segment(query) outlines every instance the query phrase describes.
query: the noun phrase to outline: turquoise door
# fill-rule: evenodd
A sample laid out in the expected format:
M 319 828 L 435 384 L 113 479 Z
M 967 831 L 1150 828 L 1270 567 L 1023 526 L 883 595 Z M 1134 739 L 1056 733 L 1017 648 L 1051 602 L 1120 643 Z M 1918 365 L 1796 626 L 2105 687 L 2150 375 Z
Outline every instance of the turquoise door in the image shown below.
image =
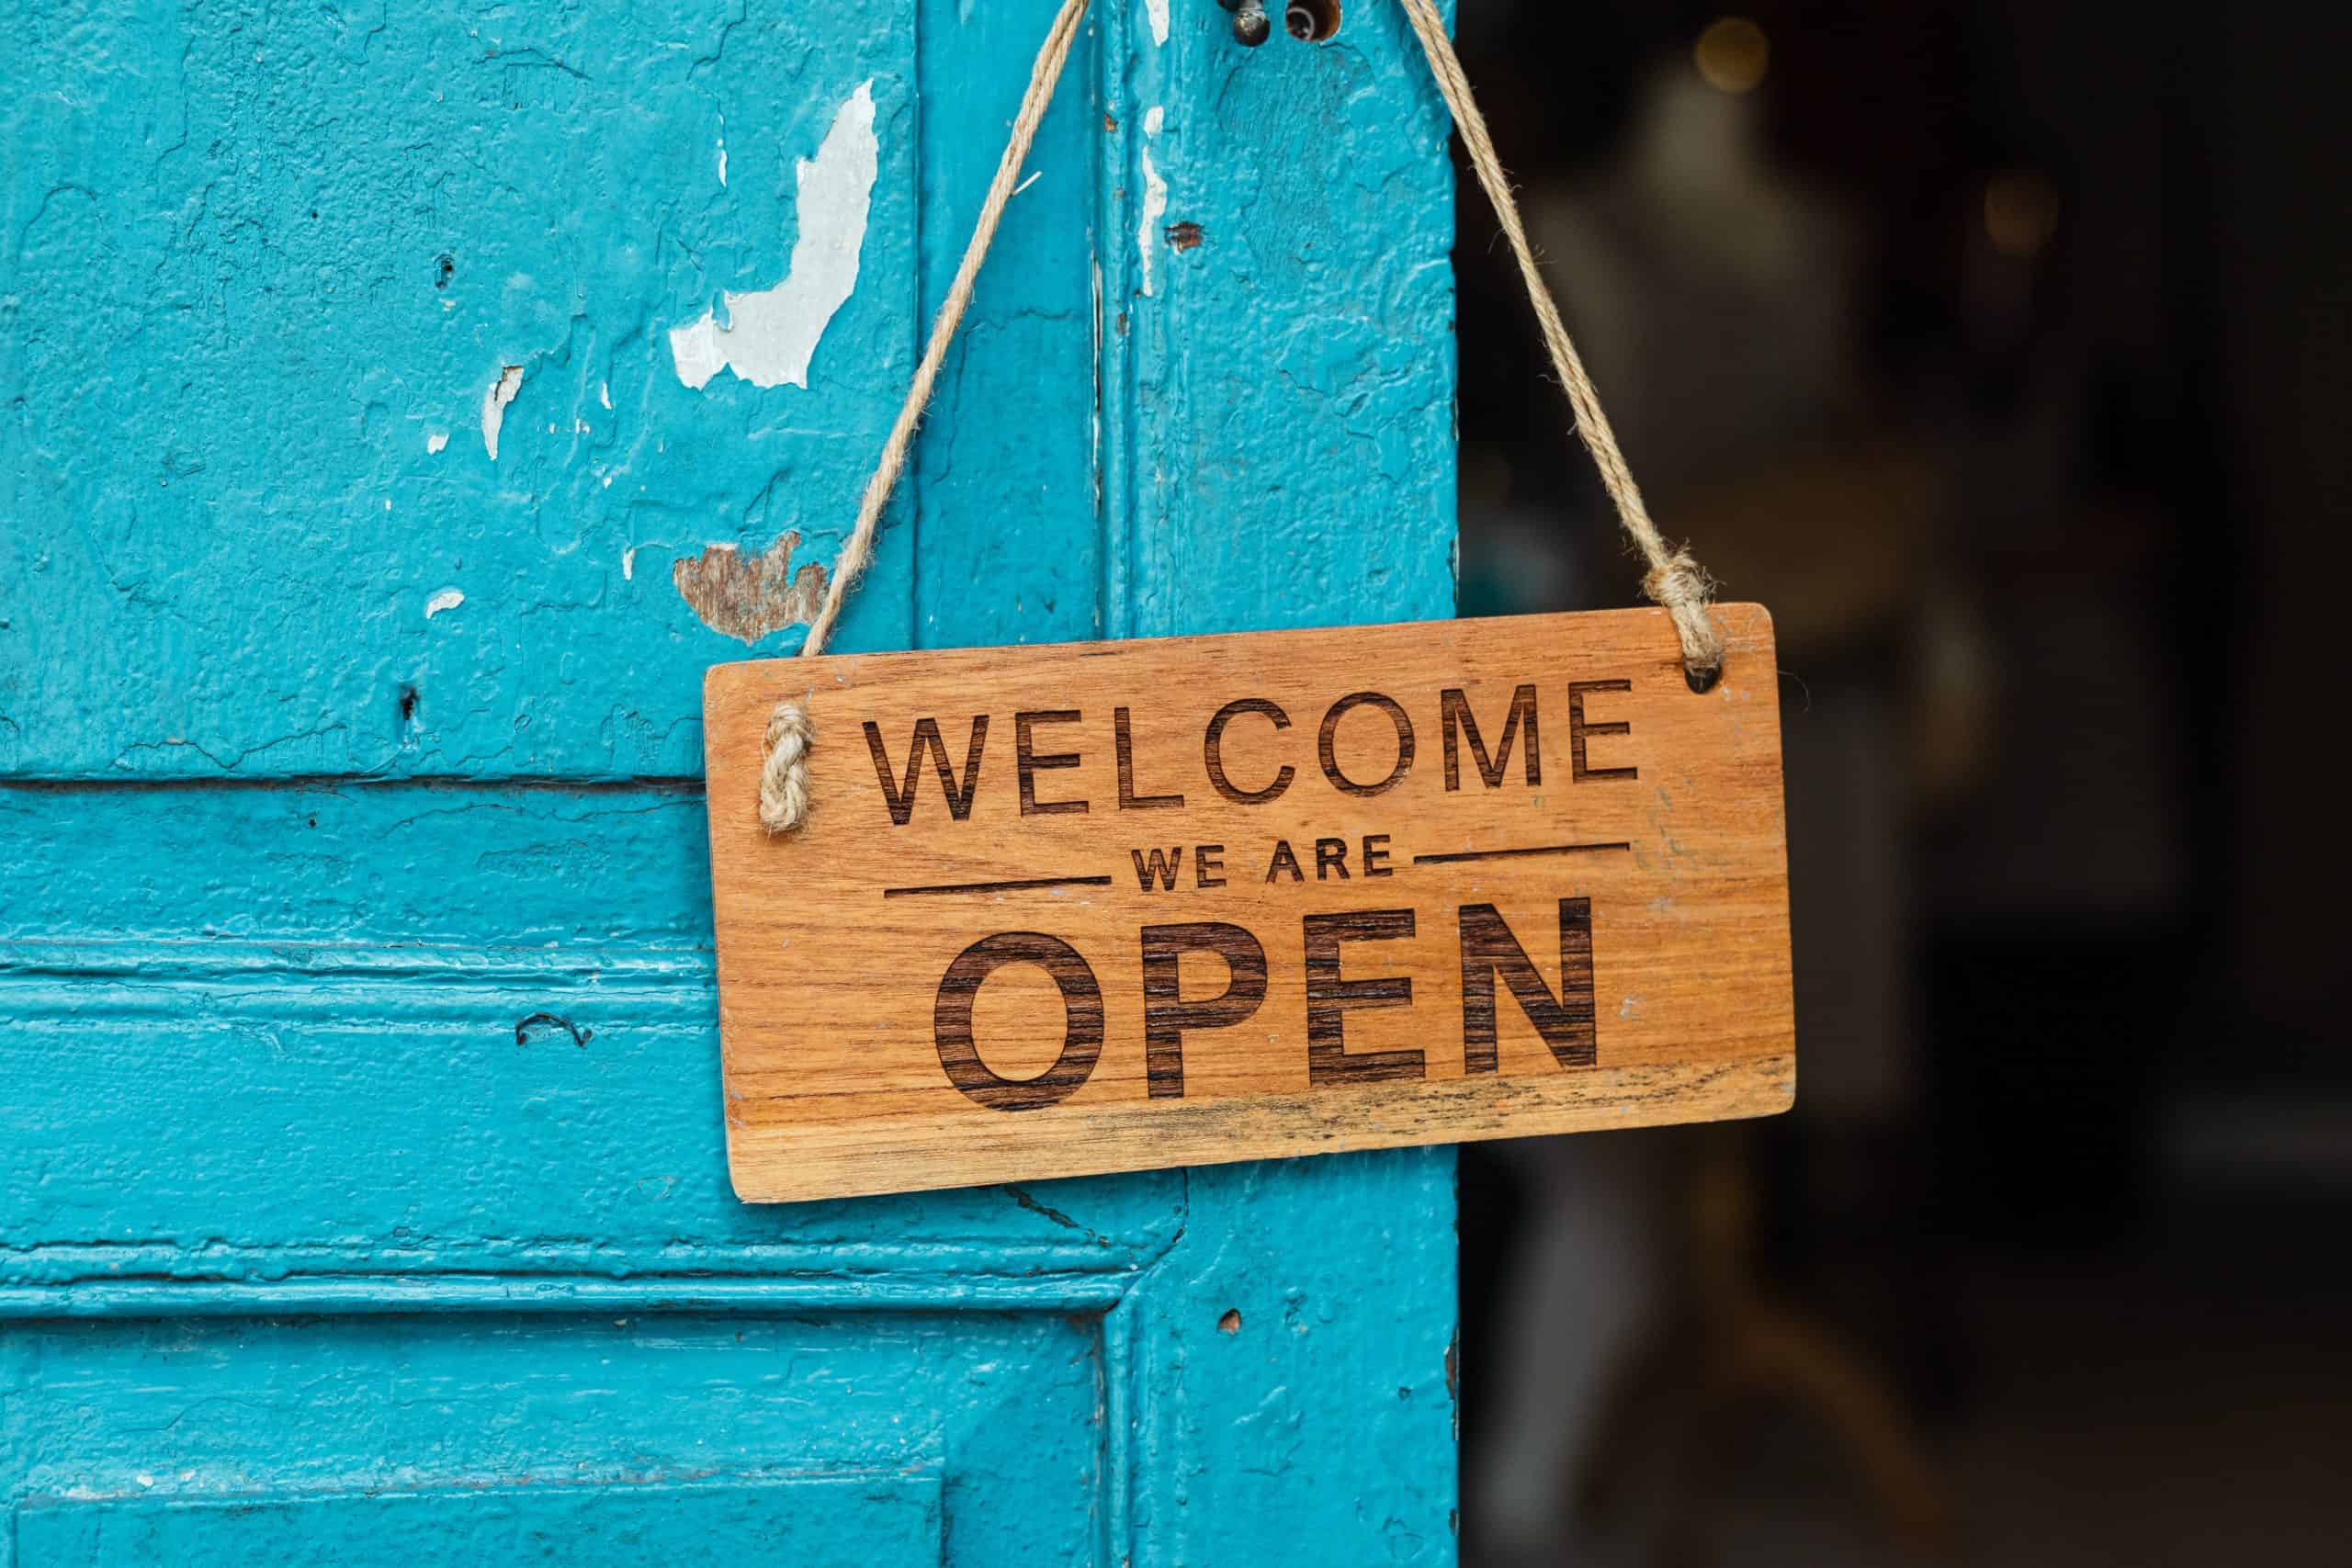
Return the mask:
M 965 237 L 1052 8 L 1048 0 L 172 6 L 9 0 L 0 442 L 0 1564 L 568 1562 L 1343 1565 L 1452 1561 L 1453 1163 L 1439 1150 L 775 1208 L 740 1204 L 725 1173 L 700 773 L 700 676 L 713 661 L 792 649 Z M 1444 615 L 1452 605 L 1451 224 L 1443 115 L 1394 6 L 1351 3 L 1335 38 L 1241 49 L 1212 0 L 1098 0 L 838 648 L 941 647 Z

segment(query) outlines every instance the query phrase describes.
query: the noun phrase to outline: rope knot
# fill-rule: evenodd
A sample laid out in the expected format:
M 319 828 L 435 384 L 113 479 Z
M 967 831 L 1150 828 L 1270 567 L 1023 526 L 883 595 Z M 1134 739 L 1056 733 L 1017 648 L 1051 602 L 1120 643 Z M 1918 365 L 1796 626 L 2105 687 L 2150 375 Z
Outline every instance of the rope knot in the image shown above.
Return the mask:
M 1703 603 L 1710 597 L 1713 586 L 1712 581 L 1687 550 L 1678 550 L 1645 575 L 1644 585 L 1645 593 L 1661 605 L 1671 608 L 1694 602 Z
M 765 728 L 765 754 L 760 781 L 759 815 L 763 827 L 772 834 L 788 833 L 805 822 L 809 810 L 807 756 L 813 743 L 813 723 L 797 704 L 788 701 L 778 703 Z
M 1707 691 L 1720 675 L 1726 651 L 1708 613 L 1714 589 L 1713 581 L 1686 550 L 1676 549 L 1645 576 L 1644 591 L 1650 599 L 1670 613 L 1682 649 L 1686 679 L 1695 691 Z

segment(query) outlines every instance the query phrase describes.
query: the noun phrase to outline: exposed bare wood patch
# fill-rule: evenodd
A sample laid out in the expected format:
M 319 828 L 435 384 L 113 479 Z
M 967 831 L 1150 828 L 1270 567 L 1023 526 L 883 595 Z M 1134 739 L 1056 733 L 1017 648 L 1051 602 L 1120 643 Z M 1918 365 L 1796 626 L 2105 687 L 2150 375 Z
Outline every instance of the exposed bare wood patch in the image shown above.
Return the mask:
M 811 621 L 821 601 L 827 578 L 823 567 L 811 561 L 794 570 L 791 560 L 801 540 L 797 531 L 786 531 L 762 555 L 745 558 L 734 545 L 711 544 L 696 558 L 677 559 L 673 566 L 673 580 L 684 601 L 711 629 L 751 644 L 781 628 Z

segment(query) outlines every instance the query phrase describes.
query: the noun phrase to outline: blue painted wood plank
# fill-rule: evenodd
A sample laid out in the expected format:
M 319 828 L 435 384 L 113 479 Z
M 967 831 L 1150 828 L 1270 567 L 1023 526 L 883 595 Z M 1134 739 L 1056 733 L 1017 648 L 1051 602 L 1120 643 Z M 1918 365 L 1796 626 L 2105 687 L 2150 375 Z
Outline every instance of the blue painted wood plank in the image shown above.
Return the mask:
M 726 1528 L 731 1499 L 711 1481 L 748 1487 L 800 1478 L 908 1476 L 941 1497 L 943 1531 L 921 1562 L 1084 1562 L 1093 1544 L 1104 1465 L 1097 1407 L 1103 1366 L 1094 1321 L 1050 1314 L 718 1316 L 656 1311 L 593 1316 L 535 1314 L 107 1321 L 17 1325 L 0 1361 L 15 1378 L 0 1475 L 14 1499 L 141 1499 L 288 1506 L 327 1493 L 491 1491 L 671 1485 L 707 1516 L 708 1544 L 693 1558 L 751 1553 L 758 1538 Z M 416 1545 L 418 1562 L 477 1562 L 463 1531 L 494 1528 L 480 1521 Z M 888 1547 L 907 1529 L 903 1501 L 849 1534 L 847 1544 Z M 103 1562 L 158 1561 L 117 1553 Z
M 61 776 L 217 777 L 311 773 L 694 774 L 699 670 L 729 650 L 672 588 L 670 563 L 717 542 L 755 551 L 797 526 L 812 558 L 830 558 L 914 358 L 919 204 L 915 0 L 763 13 L 684 0 L 591 10 L 533 0 L 491 12 L 127 5 L 88 22 L 81 6 L 12 6 L 21 76 L 5 107 L 7 295 L 17 300 L 0 393 L 22 415 L 0 428 L 0 771 Z M 797 168 L 862 86 L 872 93 L 879 158 L 854 291 L 824 330 L 806 388 L 681 382 L 669 337 L 735 291 L 767 289 L 786 276 L 798 226 Z M 854 635 L 904 645 L 910 627 L 902 539 L 851 614 Z M 510 366 L 520 378 L 490 446 L 484 402 Z
M 897 1274 L 1009 1268 L 1093 1271 L 1136 1267 L 1181 1229 L 1181 1179 L 1170 1174 L 1072 1199 L 991 1190 L 774 1210 L 735 1202 L 725 1173 L 701 800 L 685 791 L 447 788 L 346 784 L 306 787 L 0 791 L 0 837 L 16 848 L 8 899 L 0 906 L 0 1145 L 24 1156 L 0 1162 L 0 1230 L 15 1249 L 7 1271 L 29 1284 L 140 1274 L 254 1277 L 345 1269 L 616 1276 L 833 1268 Z

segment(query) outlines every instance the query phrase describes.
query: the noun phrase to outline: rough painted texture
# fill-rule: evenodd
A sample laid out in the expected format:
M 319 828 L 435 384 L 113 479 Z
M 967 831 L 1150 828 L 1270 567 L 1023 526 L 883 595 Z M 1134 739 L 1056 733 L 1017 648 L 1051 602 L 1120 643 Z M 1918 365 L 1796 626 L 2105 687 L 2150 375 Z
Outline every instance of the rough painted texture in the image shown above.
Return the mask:
M 701 4 L 449 8 L 11 3 L 5 209 L 8 354 L 0 372 L 0 510 L 17 522 L 0 534 L 0 773 L 117 778 L 288 774 L 691 775 L 699 669 L 722 648 L 670 585 L 668 561 L 723 540 L 756 552 L 793 525 L 829 560 L 913 355 L 919 235 L 933 222 L 915 168 L 917 12 L 955 32 L 955 0 L 832 6 Z M 857 285 L 816 346 L 810 388 L 760 389 L 728 374 L 697 392 L 677 379 L 668 332 L 786 275 L 797 232 L 795 165 L 817 153 L 842 105 L 870 80 L 880 159 Z M 905 641 L 905 594 L 880 592 L 852 611 L 850 635 Z M 427 620 L 427 598 L 454 585 L 465 605 Z M 974 140 L 999 132 L 944 101 Z
M 741 651 L 682 598 L 671 567 L 729 543 L 745 566 L 796 530 L 795 570 L 830 562 L 1016 103 L 1049 0 L 447 10 L 15 4 L 0 227 L 0 1563 L 321 1555 L 401 1528 L 413 1562 L 477 1560 L 533 1531 L 718 1529 L 796 1485 L 876 1562 L 1344 1564 L 1452 1560 L 1450 1160 L 1426 1152 L 769 1210 L 731 1201 L 722 1156 L 695 725 L 702 668 Z M 1432 615 L 1451 605 L 1450 213 L 1440 110 L 1389 6 L 1354 6 L 1332 44 L 1238 50 L 1207 4 L 1097 6 L 840 647 L 937 646 Z M 871 80 L 877 165 L 855 288 L 821 331 L 804 388 L 678 380 L 668 333 L 786 276 L 797 235 L 797 168 Z M 1143 124 L 1167 200 L 1150 296 L 1139 292 Z

